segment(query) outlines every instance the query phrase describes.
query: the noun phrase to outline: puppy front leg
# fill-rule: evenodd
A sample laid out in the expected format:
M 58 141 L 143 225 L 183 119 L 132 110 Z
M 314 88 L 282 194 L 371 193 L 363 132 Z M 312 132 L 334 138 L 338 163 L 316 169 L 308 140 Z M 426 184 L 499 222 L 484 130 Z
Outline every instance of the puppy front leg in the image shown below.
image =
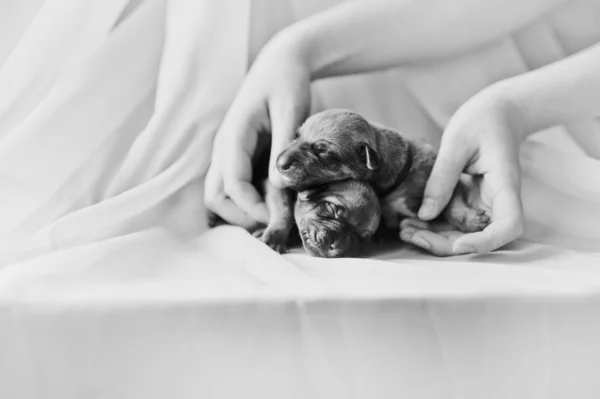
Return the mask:
M 290 232 L 294 224 L 293 209 L 293 192 L 288 189 L 280 189 L 273 187 L 267 179 L 265 182 L 265 199 L 269 214 L 269 222 L 266 228 L 256 231 L 253 235 L 279 253 L 286 253 L 286 247 Z

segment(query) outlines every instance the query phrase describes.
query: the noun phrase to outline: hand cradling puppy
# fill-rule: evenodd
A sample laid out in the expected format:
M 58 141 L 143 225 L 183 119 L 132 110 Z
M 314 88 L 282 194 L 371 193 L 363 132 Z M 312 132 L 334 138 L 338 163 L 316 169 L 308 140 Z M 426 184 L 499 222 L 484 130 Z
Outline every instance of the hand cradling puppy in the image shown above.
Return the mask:
M 367 121 L 359 114 L 346 110 L 328 110 L 316 114 L 307 119 L 297 132 L 297 136 L 277 158 L 277 167 L 287 187 L 298 190 L 318 184 L 349 179 L 368 181 L 380 199 L 383 223 L 387 228 L 402 230 L 403 226 L 417 225 L 426 228 L 428 224 L 417 219 L 417 212 L 421 205 L 426 184 L 433 167 L 438 152 L 432 146 L 422 141 L 410 140 L 397 131 Z M 460 181 L 453 195 L 443 212 L 443 218 L 456 229 L 468 233 L 482 230 L 490 223 L 490 216 L 483 210 L 468 204 L 466 189 Z
M 254 235 L 278 252 L 284 252 L 295 220 L 305 249 L 313 256 L 334 257 L 355 255 L 378 229 L 381 218 L 386 228 L 402 231 L 403 226 L 419 226 L 426 229 L 428 224 L 416 218 L 427 181 L 433 167 L 437 152 L 431 145 L 404 137 L 398 132 L 368 121 L 358 114 L 347 110 L 328 110 L 313 115 L 298 129 L 297 136 L 277 158 L 277 168 L 287 188 L 279 189 L 271 185 L 265 177 L 261 177 L 270 220 L 266 228 L 255 231 Z M 487 212 L 467 204 L 465 188 L 459 183 L 442 217 L 454 227 L 463 232 L 473 232 L 482 230 L 491 222 Z

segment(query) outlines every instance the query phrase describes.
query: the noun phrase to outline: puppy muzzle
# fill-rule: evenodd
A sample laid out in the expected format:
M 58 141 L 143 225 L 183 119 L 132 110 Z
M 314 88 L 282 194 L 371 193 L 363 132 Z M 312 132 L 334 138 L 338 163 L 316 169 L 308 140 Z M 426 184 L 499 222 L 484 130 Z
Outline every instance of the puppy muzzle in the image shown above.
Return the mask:
M 313 256 L 328 258 L 334 258 L 351 255 L 353 249 L 351 245 L 349 245 L 349 240 L 345 239 L 337 239 L 331 234 L 315 226 L 309 225 L 305 230 L 301 232 L 302 239 L 305 249 Z
M 284 151 L 278 156 L 276 164 L 278 169 L 280 173 L 285 174 L 290 172 L 293 168 L 297 167 L 300 162 L 300 156 L 299 152 L 289 149 Z

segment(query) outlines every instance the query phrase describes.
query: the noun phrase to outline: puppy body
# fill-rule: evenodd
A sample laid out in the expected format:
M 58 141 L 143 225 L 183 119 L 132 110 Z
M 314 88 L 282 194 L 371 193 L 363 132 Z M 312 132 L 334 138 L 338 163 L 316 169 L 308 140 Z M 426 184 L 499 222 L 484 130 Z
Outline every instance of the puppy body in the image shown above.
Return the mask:
M 320 185 L 304 189 L 297 193 L 289 188 L 276 188 L 267 180 L 269 155 L 268 150 L 270 143 L 266 142 L 262 146 L 268 154 L 261 154 L 255 167 L 254 185 L 263 194 L 269 213 L 269 222 L 266 227 L 254 229 L 253 235 L 277 252 L 282 253 L 286 250 L 295 221 L 304 247 L 312 256 L 327 257 L 337 257 L 355 254 L 361 247 L 364 242 L 368 241 L 378 228 L 381 217 L 381 208 L 376 194 L 369 184 L 361 181 L 349 180 Z M 225 222 L 213 212 L 208 211 L 208 222 L 210 228 Z
M 285 252 L 289 236 L 295 221 L 304 247 L 310 255 L 322 257 L 338 257 L 356 254 L 361 247 L 377 230 L 381 217 L 381 211 L 378 199 L 373 189 L 364 181 L 348 180 L 314 187 L 297 193 L 295 201 L 292 190 L 275 188 L 267 179 L 265 185 L 265 199 L 269 212 L 269 223 L 266 228 L 257 230 L 254 235 L 277 252 L 281 253 Z
M 298 136 L 279 157 L 277 163 L 278 169 L 288 187 L 297 188 L 308 185 L 351 178 L 368 180 L 380 198 L 384 223 L 389 228 L 399 228 L 401 218 L 415 218 L 422 201 L 425 187 L 434 164 L 437 152 L 432 146 L 424 142 L 407 139 L 398 132 L 375 123 L 370 123 L 357 113 L 345 110 L 327 110 L 311 116 L 299 130 Z M 444 216 L 451 225 L 464 232 L 481 231 L 489 222 L 489 217 L 481 210 L 469 206 L 466 201 L 464 190 L 460 184 L 444 212 Z
M 373 174 L 371 178 L 372 185 L 381 197 L 382 210 L 386 227 L 391 228 L 398 227 L 402 218 L 415 218 L 421 205 L 426 184 L 435 163 L 437 152 L 434 147 L 422 141 L 407 139 L 398 132 L 375 123 L 371 123 L 377 138 L 377 149 L 382 164 Z M 473 232 L 483 230 L 489 222 L 489 217 L 481 210 L 468 205 L 466 199 L 467 193 L 461 181 L 457 187 L 443 213 L 444 218 L 456 228 L 464 232 Z
M 304 247 L 310 254 L 323 257 L 334 257 L 354 255 L 360 251 L 364 243 L 368 242 L 379 226 L 381 214 L 378 198 L 370 185 L 364 181 L 347 180 L 339 182 L 334 182 L 322 187 L 300 192 L 295 207 L 295 219 L 301 235 Z

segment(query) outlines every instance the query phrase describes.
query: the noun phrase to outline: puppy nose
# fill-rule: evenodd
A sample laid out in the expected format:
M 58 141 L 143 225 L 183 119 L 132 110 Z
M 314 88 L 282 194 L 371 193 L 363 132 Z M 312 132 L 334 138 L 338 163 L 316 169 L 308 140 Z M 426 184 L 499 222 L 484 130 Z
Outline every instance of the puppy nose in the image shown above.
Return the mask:
M 317 235 L 316 236 L 318 242 L 322 248 L 326 251 L 328 251 L 332 242 L 332 237 L 324 231 L 318 231 Z
M 277 162 L 277 168 L 282 172 L 288 171 L 297 161 L 293 155 L 288 152 L 284 152 L 278 157 Z

